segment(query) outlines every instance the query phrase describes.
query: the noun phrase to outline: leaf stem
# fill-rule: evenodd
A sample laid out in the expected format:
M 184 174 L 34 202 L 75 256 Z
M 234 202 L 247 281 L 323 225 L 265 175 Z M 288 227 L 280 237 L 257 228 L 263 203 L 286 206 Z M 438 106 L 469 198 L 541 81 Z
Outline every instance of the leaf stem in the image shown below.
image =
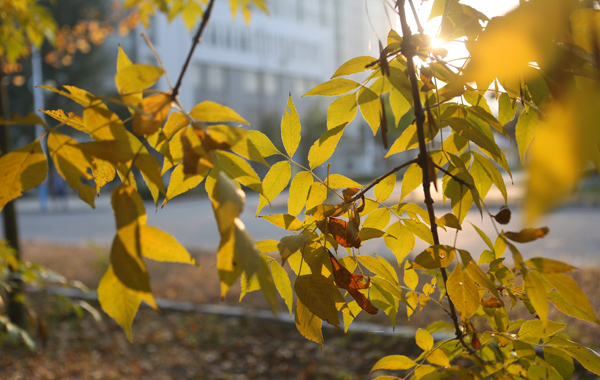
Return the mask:
M 193 39 L 191 48 L 185 61 L 177 81 L 173 89 L 171 97 L 175 100 L 177 98 L 182 82 L 184 75 L 188 68 L 190 64 L 194 51 L 196 47 L 200 41 L 202 34 L 210 18 L 212 10 L 214 4 L 214 0 L 210 0 L 209 4 L 205 10 L 201 23 Z
M 360 191 L 353 196 L 350 200 L 344 203 L 350 203 L 355 201 L 359 199 L 364 196 L 364 194 L 376 185 L 386 178 L 398 171 L 414 163 L 418 163 L 418 159 L 416 158 L 400 165 L 394 168 L 388 172 L 373 180 Z

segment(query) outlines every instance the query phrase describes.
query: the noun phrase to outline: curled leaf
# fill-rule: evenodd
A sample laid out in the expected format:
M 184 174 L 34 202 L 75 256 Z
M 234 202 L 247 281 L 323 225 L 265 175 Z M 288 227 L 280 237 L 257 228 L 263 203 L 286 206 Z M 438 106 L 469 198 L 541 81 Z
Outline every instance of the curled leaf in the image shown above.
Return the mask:
M 364 276 L 350 273 L 347 269 L 340 264 L 330 252 L 329 254 L 333 269 L 334 278 L 336 285 L 340 288 L 346 289 L 351 296 L 355 299 L 359 306 L 370 314 L 376 314 L 378 310 L 358 289 L 367 289 L 370 284 L 370 280 L 367 280 L 364 284 L 358 281 L 364 278 Z
M 525 243 L 533 241 L 543 237 L 548 234 L 550 228 L 546 227 L 540 228 L 526 228 L 518 232 L 505 232 L 505 236 L 509 239 L 516 242 L 521 243 Z

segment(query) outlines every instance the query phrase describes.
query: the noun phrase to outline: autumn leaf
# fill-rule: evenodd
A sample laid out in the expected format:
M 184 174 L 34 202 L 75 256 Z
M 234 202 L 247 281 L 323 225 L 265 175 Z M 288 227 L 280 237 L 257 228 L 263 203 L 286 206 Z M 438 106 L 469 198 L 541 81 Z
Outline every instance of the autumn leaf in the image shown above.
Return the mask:
M 376 314 L 378 310 L 358 289 L 368 289 L 370 282 L 368 279 L 364 284 L 359 281 L 365 277 L 361 275 L 351 273 L 337 261 L 330 251 L 329 256 L 332 264 L 334 277 L 336 285 L 340 288 L 346 289 L 351 296 L 356 300 L 359 306 L 370 314 Z
M 549 233 L 549 227 L 543 227 L 541 228 L 526 228 L 518 232 L 505 232 L 505 236 L 509 239 L 516 242 L 521 243 L 526 243 L 542 238 Z
M 337 243 L 345 247 L 351 247 L 360 248 L 361 242 L 358 232 L 358 229 L 350 223 L 338 218 L 328 218 L 328 224 L 324 221 L 317 224 L 320 230 L 324 233 L 328 233 L 332 235 Z

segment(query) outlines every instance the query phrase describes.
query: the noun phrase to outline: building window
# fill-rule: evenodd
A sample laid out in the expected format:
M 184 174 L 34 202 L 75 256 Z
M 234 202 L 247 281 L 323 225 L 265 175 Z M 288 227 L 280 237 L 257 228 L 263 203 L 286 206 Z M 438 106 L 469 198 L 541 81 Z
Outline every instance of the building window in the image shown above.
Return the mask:
M 263 87 L 265 95 L 269 96 L 273 96 L 277 95 L 278 91 L 278 81 L 276 76 L 271 74 L 266 73 L 263 77 Z
M 294 78 L 292 84 L 292 93 L 296 96 L 298 97 L 303 95 L 309 90 L 307 87 L 305 80 L 301 78 Z
M 203 67 L 199 64 L 196 64 L 191 67 L 189 71 L 189 79 L 192 86 L 194 92 L 199 91 L 204 85 L 202 75 L 203 71 Z
M 206 83 L 209 90 L 218 91 L 222 91 L 225 86 L 225 76 L 224 69 L 220 67 L 214 66 L 209 66 L 206 71 Z
M 259 89 L 259 81 L 258 74 L 255 72 L 243 72 L 242 75 L 242 87 L 244 92 L 248 94 L 254 94 L 258 93 Z

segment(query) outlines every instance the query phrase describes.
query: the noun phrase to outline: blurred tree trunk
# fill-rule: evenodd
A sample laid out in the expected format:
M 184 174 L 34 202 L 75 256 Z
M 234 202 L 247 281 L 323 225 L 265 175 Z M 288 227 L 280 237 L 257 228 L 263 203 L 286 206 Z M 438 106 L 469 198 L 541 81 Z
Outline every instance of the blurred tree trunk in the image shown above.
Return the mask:
M 8 315 L 11 321 L 20 327 L 25 327 L 25 310 L 23 302 L 23 283 L 17 268 L 10 267 L 11 277 L 9 282 L 11 286 L 8 296 Z M 2 213 L 3 217 L 4 236 L 7 241 L 16 251 L 17 259 L 20 259 L 20 252 L 18 233 L 17 219 L 15 206 L 15 202 L 11 200 L 4 208 Z M 4 118 L 9 118 L 9 113 L 7 87 L 7 82 L 8 78 L 0 71 L 0 115 Z M 10 140 L 9 125 L 0 125 L 0 151 L 4 154 L 10 151 Z

